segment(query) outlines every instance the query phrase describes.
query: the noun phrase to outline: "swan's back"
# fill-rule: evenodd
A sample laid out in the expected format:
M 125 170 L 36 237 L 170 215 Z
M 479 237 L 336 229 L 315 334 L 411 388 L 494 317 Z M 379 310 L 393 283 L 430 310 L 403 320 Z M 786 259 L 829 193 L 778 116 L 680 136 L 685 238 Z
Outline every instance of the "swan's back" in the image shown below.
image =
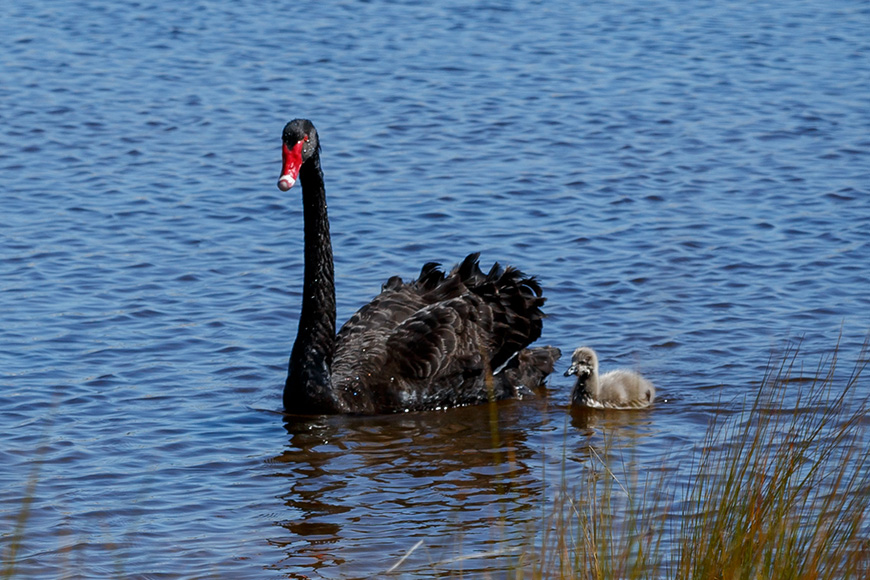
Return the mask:
M 516 397 L 541 384 L 560 355 L 558 349 L 546 347 L 524 351 L 525 347 L 540 337 L 543 315 L 541 308 L 545 300 L 536 280 L 511 267 L 501 269 L 497 263 L 487 275 L 479 269 L 478 254 L 471 254 L 447 275 L 434 263 L 425 264 L 416 280 L 406 283 L 397 277 L 389 278 L 381 293 L 351 317 L 338 332 L 332 368 L 332 384 L 337 406 L 346 412 L 369 413 L 443 408 L 480 403 L 492 398 Z
M 620 369 L 605 373 L 599 377 L 600 387 L 599 401 L 604 408 L 642 408 L 648 406 L 653 402 L 655 395 L 655 388 L 651 382 L 635 371 Z

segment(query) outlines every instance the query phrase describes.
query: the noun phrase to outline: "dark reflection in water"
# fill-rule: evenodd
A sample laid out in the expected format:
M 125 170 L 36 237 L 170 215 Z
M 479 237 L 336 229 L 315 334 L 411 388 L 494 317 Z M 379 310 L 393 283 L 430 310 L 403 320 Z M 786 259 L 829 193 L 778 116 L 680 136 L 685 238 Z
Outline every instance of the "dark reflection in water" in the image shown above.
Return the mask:
M 349 565 L 345 573 L 363 575 L 381 573 L 421 539 L 425 547 L 403 564 L 411 568 L 429 563 L 426 558 L 448 559 L 460 541 L 465 549 L 504 549 L 523 538 L 517 533 L 529 528 L 540 513 L 544 471 L 537 453 L 528 444 L 529 433 L 546 427 L 549 417 L 546 400 L 502 403 L 457 409 L 449 412 L 417 413 L 371 418 L 344 417 L 288 418 L 284 424 L 290 436 L 288 449 L 271 461 L 279 468 L 275 476 L 285 477 L 290 487 L 282 497 L 292 517 L 281 523 L 297 541 L 284 544 L 288 551 L 288 566 L 302 569 L 308 564 L 341 566 L 348 556 L 346 546 L 363 543 L 370 556 Z
M 396 566 L 395 574 L 427 576 L 461 570 L 467 573 L 510 569 L 518 554 L 534 544 L 554 493 L 561 489 L 581 492 L 590 457 L 598 461 L 631 462 L 637 454 L 650 454 L 662 460 L 671 449 L 659 447 L 667 434 L 653 435 L 658 428 L 651 419 L 652 410 L 624 412 L 553 407 L 548 400 L 510 401 L 449 411 L 374 417 L 284 417 L 290 443 L 282 454 L 268 461 L 286 488 L 280 496 L 288 511 L 281 523 L 288 537 L 271 540 L 287 553 L 280 566 L 289 570 L 319 570 L 328 577 L 373 577 Z M 621 433 L 604 442 L 600 433 Z M 659 412 L 668 413 L 664 402 Z

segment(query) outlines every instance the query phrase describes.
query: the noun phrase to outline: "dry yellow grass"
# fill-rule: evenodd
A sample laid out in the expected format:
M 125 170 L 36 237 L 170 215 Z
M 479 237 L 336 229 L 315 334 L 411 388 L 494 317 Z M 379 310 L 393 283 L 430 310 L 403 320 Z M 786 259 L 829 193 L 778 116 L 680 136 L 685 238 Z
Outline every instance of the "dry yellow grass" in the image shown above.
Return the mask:
M 866 345 L 858 364 L 844 384 L 836 384 L 837 352 L 821 363 L 809 381 L 796 371 L 797 352 L 786 353 L 765 377 L 755 399 L 745 401 L 746 412 L 734 415 L 718 414 L 710 424 L 703 441 L 685 461 L 690 461 L 691 483 L 679 485 L 669 479 L 673 471 L 610 466 L 601 459 L 610 455 L 591 448 L 588 475 L 580 493 L 564 488 L 547 519 L 542 541 L 518 559 L 515 578 L 603 579 L 666 578 L 678 580 L 717 579 L 837 579 L 870 577 L 870 545 L 867 516 L 870 505 L 870 470 L 866 450 L 869 389 L 860 387 L 867 352 Z M 663 500 L 662 490 L 667 490 L 671 501 Z

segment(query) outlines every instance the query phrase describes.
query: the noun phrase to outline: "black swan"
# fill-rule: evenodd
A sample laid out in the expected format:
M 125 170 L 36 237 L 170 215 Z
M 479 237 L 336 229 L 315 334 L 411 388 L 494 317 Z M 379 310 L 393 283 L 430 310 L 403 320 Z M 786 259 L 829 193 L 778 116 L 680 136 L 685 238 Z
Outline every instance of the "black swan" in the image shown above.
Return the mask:
M 283 132 L 283 166 L 278 188 L 287 192 L 299 177 L 302 188 L 304 224 L 304 274 L 302 306 L 297 337 L 291 353 L 283 398 L 285 411 L 294 414 L 373 414 L 438 409 L 482 403 L 493 398 L 521 397 L 542 384 L 561 354 L 553 347 L 525 348 L 541 335 L 544 297 L 536 280 L 511 267 L 501 269 L 496 263 L 486 275 L 479 269 L 478 254 L 469 255 L 447 275 L 434 263 L 425 264 L 418 278 L 405 284 L 398 276 L 390 277 L 374 300 L 357 311 L 335 335 L 336 317 L 333 261 L 318 135 L 311 121 L 297 118 L 286 125 Z
M 652 383 L 636 372 L 622 369 L 610 371 L 600 376 L 598 358 L 593 348 L 583 346 L 576 349 L 572 356 L 572 363 L 564 376 L 577 375 L 577 381 L 572 394 L 572 403 L 580 406 L 611 409 L 631 409 L 649 407 L 655 398 L 655 388 Z

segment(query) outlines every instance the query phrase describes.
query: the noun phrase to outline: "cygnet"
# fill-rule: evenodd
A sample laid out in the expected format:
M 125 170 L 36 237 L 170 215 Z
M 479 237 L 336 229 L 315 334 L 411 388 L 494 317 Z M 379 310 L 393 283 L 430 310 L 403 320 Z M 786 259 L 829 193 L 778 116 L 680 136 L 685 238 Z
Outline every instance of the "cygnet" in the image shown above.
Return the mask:
M 597 356 L 593 348 L 582 346 L 573 351 L 571 367 L 565 372 L 565 376 L 576 375 L 577 381 L 572 393 L 572 404 L 595 408 L 618 409 L 630 409 L 645 408 L 652 404 L 655 397 L 655 388 L 651 382 L 636 372 L 622 369 L 611 371 L 599 376 L 599 365 Z

